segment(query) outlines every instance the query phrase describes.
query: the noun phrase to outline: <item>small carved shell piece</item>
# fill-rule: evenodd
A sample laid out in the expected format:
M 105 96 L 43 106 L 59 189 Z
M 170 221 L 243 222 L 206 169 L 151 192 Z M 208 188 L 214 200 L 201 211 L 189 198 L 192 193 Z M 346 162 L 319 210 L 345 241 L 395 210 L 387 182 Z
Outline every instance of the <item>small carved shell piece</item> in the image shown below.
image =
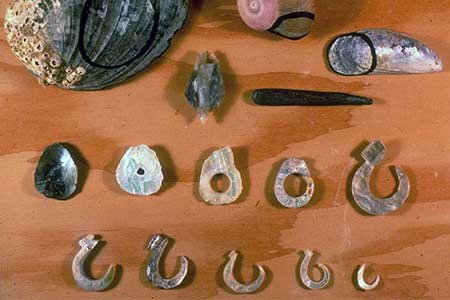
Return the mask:
M 206 159 L 203 165 L 200 179 L 199 188 L 200 196 L 208 203 L 214 205 L 222 205 L 229 204 L 237 200 L 242 191 L 242 182 L 240 173 L 235 166 L 233 153 L 230 147 L 228 146 L 214 152 L 210 157 Z M 230 182 L 229 189 L 223 193 L 215 192 L 211 186 L 211 181 L 214 176 L 222 174 L 227 176 Z
M 328 59 L 330 67 L 337 73 L 343 75 L 363 75 L 371 73 L 376 74 L 399 74 L 403 73 L 408 74 L 429 73 L 442 71 L 443 67 L 442 61 L 436 53 L 421 42 L 400 33 L 385 29 L 369 29 L 341 35 L 334 39 L 329 46 L 328 51 Z
M 299 39 L 307 35 L 310 31 L 315 18 L 313 0 L 238 0 L 237 2 L 240 15 L 243 20 L 249 27 L 259 31 L 269 31 L 290 39 Z
M 158 192 L 161 187 L 164 178 L 161 165 L 155 152 L 146 145 L 141 145 L 139 146 L 129 148 L 121 160 L 116 171 L 116 179 L 121 188 L 125 191 L 131 194 L 147 196 Z

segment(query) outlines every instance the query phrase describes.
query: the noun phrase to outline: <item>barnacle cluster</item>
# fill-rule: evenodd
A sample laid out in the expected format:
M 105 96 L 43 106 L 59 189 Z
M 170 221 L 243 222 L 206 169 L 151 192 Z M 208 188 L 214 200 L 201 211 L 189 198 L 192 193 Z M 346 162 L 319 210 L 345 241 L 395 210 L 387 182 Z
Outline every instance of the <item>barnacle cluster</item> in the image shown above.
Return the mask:
M 49 42 L 45 30 L 47 22 L 46 16 L 48 11 L 61 5 L 58 0 L 20 0 L 12 3 L 7 10 L 4 25 L 7 36 L 7 40 L 15 54 L 29 70 L 39 78 L 39 82 L 44 85 L 58 84 L 65 87 L 69 87 L 80 80 L 87 71 L 82 67 L 72 67 L 68 65 L 62 59 L 55 51 Z

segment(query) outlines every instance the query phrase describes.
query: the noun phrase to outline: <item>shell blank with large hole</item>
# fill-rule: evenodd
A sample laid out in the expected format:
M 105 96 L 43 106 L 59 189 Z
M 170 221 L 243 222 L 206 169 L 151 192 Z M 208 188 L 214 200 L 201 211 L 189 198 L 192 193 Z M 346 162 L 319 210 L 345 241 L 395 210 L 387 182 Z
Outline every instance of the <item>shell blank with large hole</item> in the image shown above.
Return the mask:
M 240 173 L 235 166 L 233 153 L 230 147 L 228 146 L 213 152 L 213 154 L 204 161 L 201 173 L 199 187 L 200 196 L 208 203 L 214 205 L 220 205 L 229 204 L 237 200 L 242 191 L 242 182 Z M 228 190 L 222 193 L 214 191 L 211 185 L 211 181 L 215 175 L 220 175 L 222 174 L 227 176 L 230 182 Z

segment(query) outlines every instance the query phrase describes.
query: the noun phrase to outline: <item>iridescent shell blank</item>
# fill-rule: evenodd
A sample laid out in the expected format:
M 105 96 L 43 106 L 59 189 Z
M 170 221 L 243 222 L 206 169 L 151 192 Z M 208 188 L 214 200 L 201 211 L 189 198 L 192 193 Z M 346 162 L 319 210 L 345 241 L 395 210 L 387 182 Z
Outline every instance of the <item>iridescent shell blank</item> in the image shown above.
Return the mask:
M 229 146 L 223 148 L 213 152 L 204 162 L 202 168 L 199 184 L 199 191 L 200 195 L 204 201 L 212 205 L 224 205 L 232 203 L 238 199 L 242 192 L 242 181 L 240 171 L 235 167 L 234 156 L 232 150 Z M 222 193 L 216 192 L 211 186 L 211 181 L 215 175 L 219 175 L 221 174 L 227 176 L 230 182 L 228 190 Z
M 372 73 L 379 74 L 407 73 L 412 74 L 438 72 L 443 70 L 442 61 L 436 53 L 421 42 L 402 34 L 385 29 L 370 29 L 342 35 L 334 39 L 330 44 L 328 50 L 328 59 L 330 67 L 338 74 L 347 75 L 362 75 Z
M 241 18 L 249 27 L 259 31 L 269 31 L 290 39 L 299 39 L 307 35 L 310 31 L 315 18 L 314 9 L 314 5 L 312 0 L 237 0 L 238 8 Z
M 42 154 L 36 168 L 34 178 L 37 191 L 49 198 L 60 200 L 66 200 L 76 191 L 78 175 L 77 167 L 68 149 L 59 143 L 56 143 L 47 147 Z
M 116 179 L 121 188 L 125 191 L 131 194 L 148 196 L 157 192 L 160 190 L 164 178 L 161 165 L 155 152 L 146 145 L 141 145 L 139 146 L 129 148 L 121 160 L 116 171 Z
M 188 0 L 167 0 L 161 1 L 137 0 L 118 1 L 84 0 L 16 0 L 11 4 L 6 13 L 5 21 L 6 37 L 13 51 L 26 67 L 36 76 L 42 84 L 54 84 L 64 88 L 80 90 L 98 90 L 122 82 L 142 70 L 158 57 L 169 47 L 171 38 L 182 27 L 188 11 Z

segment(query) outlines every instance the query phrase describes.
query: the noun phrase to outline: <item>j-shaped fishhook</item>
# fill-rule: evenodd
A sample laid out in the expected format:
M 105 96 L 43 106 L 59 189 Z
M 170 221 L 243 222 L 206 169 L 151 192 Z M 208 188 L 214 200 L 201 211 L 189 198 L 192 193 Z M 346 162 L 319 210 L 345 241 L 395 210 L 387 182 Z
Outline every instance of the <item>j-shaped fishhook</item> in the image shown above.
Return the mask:
M 156 234 L 149 243 L 148 248 L 152 253 L 147 268 L 146 274 L 148 279 L 152 284 L 154 286 L 161 289 L 172 289 L 177 287 L 182 284 L 188 272 L 188 259 L 184 256 L 181 257 L 181 264 L 179 272 L 173 277 L 168 279 L 162 277 L 159 270 L 159 263 L 163 253 L 168 245 L 168 238 L 162 235 Z
M 226 265 L 223 271 L 223 279 L 225 283 L 229 288 L 235 292 L 240 294 L 244 294 L 253 293 L 261 287 L 264 282 L 265 278 L 265 271 L 263 267 L 259 265 L 256 266 L 259 270 L 259 274 L 256 280 L 252 284 L 245 285 L 239 282 L 235 279 L 233 271 L 234 271 L 234 266 L 238 257 L 238 253 L 234 250 L 229 253 L 229 260 Z
M 304 257 L 300 267 L 300 277 L 303 283 L 307 288 L 312 289 L 321 289 L 327 286 L 330 280 L 330 272 L 328 268 L 324 265 L 322 264 L 317 264 L 318 268 L 320 268 L 323 273 L 323 277 L 322 280 L 318 281 L 313 281 L 308 274 L 308 271 L 311 259 L 314 253 L 310 250 L 304 250 Z
M 362 210 L 371 215 L 385 215 L 398 209 L 408 198 L 410 190 L 410 183 L 408 178 L 404 171 L 400 167 L 395 167 L 395 170 L 399 183 L 397 192 L 392 196 L 388 198 L 382 199 L 376 197 L 371 193 L 369 183 L 374 167 L 384 159 L 386 150 L 385 147 L 381 141 L 374 141 L 365 148 L 361 154 L 365 161 L 355 174 L 353 178 L 352 187 L 352 193 L 355 201 Z
M 86 259 L 95 247 L 96 247 L 100 240 L 95 239 L 95 235 L 90 234 L 85 237 L 78 242 L 81 248 L 75 256 L 73 260 L 72 267 L 73 276 L 78 286 L 85 290 L 90 291 L 102 291 L 109 287 L 112 283 L 115 275 L 116 269 L 115 265 L 110 265 L 107 272 L 101 279 L 95 280 L 88 277 L 85 272 L 84 265 Z
M 377 287 L 381 280 L 381 276 L 377 275 L 375 280 L 370 284 L 366 283 L 365 279 L 364 278 L 364 274 L 366 266 L 366 264 L 362 264 L 359 268 L 357 274 L 357 281 L 358 285 L 361 289 L 365 291 L 369 291 L 374 289 Z

